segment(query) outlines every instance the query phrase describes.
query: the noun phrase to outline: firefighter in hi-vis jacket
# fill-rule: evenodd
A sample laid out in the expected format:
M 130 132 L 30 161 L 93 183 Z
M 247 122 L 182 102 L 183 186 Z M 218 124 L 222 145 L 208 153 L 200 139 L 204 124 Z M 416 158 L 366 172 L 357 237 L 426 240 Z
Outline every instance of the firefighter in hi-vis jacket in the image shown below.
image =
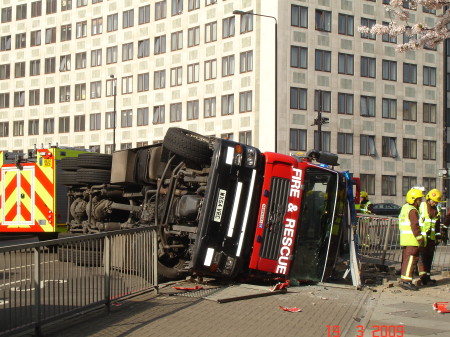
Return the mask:
M 424 196 L 421 190 L 413 188 L 406 193 L 406 202 L 403 206 L 400 213 L 399 218 L 400 244 L 403 248 L 401 272 L 401 279 L 400 286 L 406 290 L 418 290 L 418 288 L 412 283 L 414 266 L 415 266 L 419 258 L 419 250 L 424 244 L 424 238 L 421 233 L 419 222 L 419 216 L 418 209 Z
M 436 189 L 431 189 L 426 196 L 426 201 L 420 204 L 419 213 L 419 224 L 421 229 L 421 233 L 424 238 L 424 246 L 420 248 L 418 265 L 420 281 L 424 285 L 435 285 L 437 280 L 431 279 L 431 268 L 436 246 L 440 241 L 441 234 L 440 229 L 440 210 L 438 207 L 438 203 L 440 203 L 442 195 L 440 191 Z

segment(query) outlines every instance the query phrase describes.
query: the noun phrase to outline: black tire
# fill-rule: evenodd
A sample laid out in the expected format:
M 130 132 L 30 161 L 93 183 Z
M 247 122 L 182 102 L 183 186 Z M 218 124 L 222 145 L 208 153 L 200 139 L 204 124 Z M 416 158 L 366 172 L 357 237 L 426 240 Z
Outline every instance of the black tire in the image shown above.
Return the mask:
M 79 167 L 78 162 L 78 158 L 74 157 L 66 157 L 61 160 L 59 164 L 62 170 L 67 171 L 76 171 Z
M 110 183 L 111 179 L 111 171 L 108 170 L 87 168 L 80 168 L 77 172 L 77 180 L 79 183 L 96 184 L 103 184 Z
M 91 168 L 104 169 L 111 170 L 112 162 L 112 155 L 107 154 L 89 153 L 83 153 L 78 156 L 78 164 L 80 168 Z
M 58 175 L 59 179 L 59 183 L 60 183 L 64 185 L 71 186 L 77 185 L 79 184 L 77 179 L 77 175 L 78 176 L 76 171 L 63 171 Z
M 164 138 L 163 145 L 166 149 L 192 163 L 202 165 L 210 164 L 213 151 L 209 147 L 209 138 L 188 130 L 180 128 L 173 127 L 169 128 Z

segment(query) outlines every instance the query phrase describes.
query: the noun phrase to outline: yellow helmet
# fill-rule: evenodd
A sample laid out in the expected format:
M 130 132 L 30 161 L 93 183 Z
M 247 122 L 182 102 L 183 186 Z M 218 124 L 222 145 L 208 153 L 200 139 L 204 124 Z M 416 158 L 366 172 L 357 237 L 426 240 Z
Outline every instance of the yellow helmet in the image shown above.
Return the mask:
M 430 199 L 436 202 L 441 202 L 441 198 L 442 196 L 441 192 L 437 189 L 432 189 L 427 193 L 426 198 L 427 200 Z
M 365 198 L 369 197 L 368 196 L 368 193 L 365 191 L 361 191 L 360 193 L 360 197 Z
M 420 189 L 414 188 L 413 188 L 409 190 L 406 195 L 406 202 L 410 204 L 413 204 L 416 199 L 424 197 L 423 193 Z

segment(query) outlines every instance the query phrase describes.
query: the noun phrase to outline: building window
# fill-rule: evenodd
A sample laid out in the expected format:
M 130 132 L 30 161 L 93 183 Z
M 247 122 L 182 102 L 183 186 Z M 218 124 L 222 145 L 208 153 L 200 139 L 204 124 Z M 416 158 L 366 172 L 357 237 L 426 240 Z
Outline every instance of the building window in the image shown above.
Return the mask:
M 44 91 L 44 104 L 51 104 L 55 103 L 55 88 L 45 88 Z
M 138 58 L 148 57 L 150 54 L 150 39 L 146 39 L 144 40 L 138 41 Z
M 34 89 L 29 91 L 29 105 L 31 106 L 35 106 L 40 104 L 40 90 L 38 89 Z
M 43 133 L 46 134 L 53 134 L 54 132 L 54 118 L 45 118 L 44 120 L 44 124 Z
M 354 96 L 353 94 L 343 93 L 338 93 L 338 113 L 340 114 L 344 114 L 353 115 L 354 107 Z
M 136 142 L 136 147 L 143 147 L 148 145 L 148 141 L 143 141 L 139 142 Z
M 124 76 L 126 77 L 122 77 L 122 94 L 129 94 L 133 92 L 133 76 Z
M 417 141 L 416 139 L 412 139 L 404 138 L 403 141 L 403 158 L 412 159 L 416 159 L 417 157 Z
M 360 114 L 361 116 L 370 117 L 375 117 L 375 104 L 376 100 L 375 97 L 371 96 L 361 96 L 360 101 L 360 107 L 361 109 Z
M 396 81 L 397 79 L 397 62 L 395 61 L 387 60 L 383 60 L 382 63 L 382 78 L 383 80 L 387 80 Z
M 111 79 L 106 80 L 106 97 L 110 97 L 117 93 L 117 79 L 115 78 Z
M 385 157 L 389 157 L 396 158 L 397 156 L 396 142 L 396 138 L 394 137 L 389 137 L 383 136 L 382 139 L 382 156 Z
M 234 55 L 229 55 L 231 56 L 226 56 L 222 58 L 222 77 L 224 77 L 234 75 L 234 70 L 235 66 L 234 61 Z
M 16 20 L 23 20 L 27 18 L 27 6 L 26 4 L 16 5 Z M 56 3 L 56 0 L 53 1 Z M 48 14 L 50 14 L 49 12 Z
M 102 64 L 102 49 L 91 50 L 91 67 L 101 66 Z
M 295 46 L 291 46 L 291 58 L 290 63 L 291 67 L 296 68 L 297 68 L 307 69 L 308 49 L 304 47 Z
M 373 174 L 361 174 L 360 177 L 360 188 L 361 192 L 362 190 L 366 191 L 369 195 L 374 195 L 375 193 L 375 175 Z
M 323 71 L 330 72 L 331 70 L 331 53 L 330 51 L 320 50 L 315 50 L 315 70 L 319 71 Z
M 78 116 L 74 116 L 74 132 L 84 132 L 85 130 L 85 115 L 76 115 Z
M 314 110 L 316 111 L 327 112 L 331 112 L 331 91 L 315 90 L 314 95 Z
M 75 69 L 82 69 L 86 68 L 87 59 L 86 52 L 82 52 L 80 53 L 76 53 L 76 65 Z
M 108 47 L 107 50 L 107 58 L 106 63 L 109 64 L 113 63 L 117 63 L 118 57 L 118 47 L 116 46 L 112 46 L 114 47 Z
M 200 26 L 196 26 L 198 27 L 189 28 L 188 31 L 188 47 L 192 47 L 200 44 Z
M 321 148 L 323 151 L 327 151 L 330 152 L 331 137 L 331 133 L 326 131 L 322 131 L 321 134 L 321 147 L 319 144 L 319 135 L 318 131 L 314 131 L 314 148 L 317 149 Z
M 95 81 L 90 83 L 90 98 L 92 99 L 101 98 L 101 81 Z
M 149 108 L 147 107 L 143 108 L 138 108 L 137 111 L 137 126 L 144 126 L 149 124 Z
M 205 43 L 207 43 L 212 42 L 217 40 L 217 22 L 212 22 L 205 25 Z
M 316 30 L 322 31 L 331 32 L 331 12 L 318 9 L 317 8 L 315 13 L 316 23 Z
M 122 143 L 121 142 L 120 147 L 121 150 L 130 149 L 132 148 L 132 143 Z
M 340 14 L 339 13 L 338 20 L 338 33 L 344 35 L 353 36 L 354 34 L 354 18 L 352 15 Z
M 188 11 L 190 11 L 195 10 L 200 8 L 200 0 L 188 0 Z
M 59 133 L 69 133 L 70 131 L 70 117 L 68 116 L 66 117 L 59 117 Z
M 99 18 L 92 19 L 91 28 L 91 34 L 93 35 L 97 35 L 102 33 L 103 31 L 103 18 L 101 17 Z
M 171 33 L 171 51 L 174 51 L 179 50 L 183 48 L 183 31 L 179 31 L 177 32 Z
M 32 31 L 30 34 L 30 47 L 37 46 L 41 45 L 41 30 L 36 30 L 38 31 Z
M 8 93 L 0 93 L 0 109 L 3 108 L 9 108 L 10 104 L 9 103 L 10 94 Z
M 55 73 L 56 69 L 56 59 L 55 57 L 45 58 L 45 74 L 54 73 Z
M 252 145 L 252 132 L 250 131 L 242 131 L 240 132 L 239 133 L 239 142 L 248 145 Z
M 12 7 L 1 8 L 1 23 L 5 23 L 13 21 L 12 20 Z
M 241 92 L 239 96 L 239 103 L 240 107 L 239 109 L 240 113 L 247 112 L 251 112 L 252 110 L 252 91 L 247 91 L 245 92 Z
M 90 114 L 90 129 L 91 131 L 100 130 L 101 128 L 101 114 L 99 113 L 94 113 Z
M 361 76 L 364 77 L 375 78 L 376 76 L 376 59 L 374 58 L 361 56 Z
M 77 22 L 76 25 L 76 38 L 82 38 L 87 36 L 87 21 L 83 21 L 81 22 Z
M 40 60 L 34 60 L 30 61 L 30 71 L 29 69 L 30 76 L 33 76 L 40 75 Z
M 415 64 L 404 63 L 403 66 L 403 82 L 406 83 L 416 84 L 417 82 L 417 65 Z
M 72 0 L 62 0 L 61 3 L 61 11 L 65 11 L 73 9 L 72 8 Z
M 426 160 L 436 160 L 436 141 L 424 140 L 423 141 L 423 159 Z
M 249 14 L 246 14 L 240 15 L 240 33 L 243 34 L 248 32 L 253 31 L 253 16 L 250 12 Z
M 192 64 L 188 65 L 187 70 L 187 76 L 188 74 L 187 82 L 188 84 L 195 83 L 199 82 L 199 63 L 195 63 L 197 64 Z
M 165 70 L 161 70 L 159 71 L 155 71 L 154 74 L 154 89 L 160 89 L 165 88 Z
M 70 85 L 66 85 L 64 86 L 60 86 L 60 97 L 59 102 L 70 102 Z
M 113 129 L 115 126 L 116 112 L 106 112 L 105 117 L 105 129 Z
M 375 146 L 375 136 L 367 135 L 360 135 L 360 155 L 370 156 L 374 156 L 376 155 Z
M 291 4 L 291 25 L 295 27 L 307 28 L 308 26 L 308 7 L 300 6 Z
M 15 49 L 19 49 L 26 48 L 26 33 L 18 33 L 20 34 L 16 34 L 15 39 Z
M 121 127 L 124 128 L 128 127 L 132 127 L 132 115 L 133 117 L 132 111 L 131 109 L 121 110 Z
M 24 121 L 14 121 L 13 124 L 13 136 L 24 136 Z
M 339 131 L 338 135 L 338 139 L 337 150 L 339 154 L 352 154 L 353 152 L 353 134 L 349 133 L 340 133 Z
M 403 120 L 408 121 L 417 121 L 417 102 L 405 101 L 403 103 Z
M 134 9 L 129 9 L 131 10 L 124 11 L 123 14 L 123 29 L 129 28 L 134 26 Z
M 417 177 L 403 176 L 402 179 L 402 195 L 405 196 L 410 189 L 415 186 L 417 186 Z
M 183 10 L 183 0 L 171 0 L 171 14 L 172 16 L 176 16 L 182 14 Z
M 242 73 L 249 72 L 253 70 L 253 51 L 246 51 L 248 52 L 244 52 L 240 53 L 240 72 Z
M 82 84 L 75 84 L 75 101 L 84 100 L 86 99 L 86 84 L 84 83 L 80 83 Z
M 307 149 L 307 130 L 301 129 L 295 129 L 291 128 L 290 131 L 290 148 L 288 148 L 292 151 L 306 151 Z
M 39 120 L 37 119 L 33 119 L 28 121 L 28 135 L 38 135 L 39 133 Z
M 171 68 L 171 87 L 178 86 L 182 85 L 182 67 Z
M 427 191 L 428 191 L 436 187 L 436 178 L 424 177 L 423 180 L 423 185 Z
M 127 43 L 122 45 L 122 61 L 128 61 L 133 59 L 133 42 L 129 43 Z
M 25 91 L 19 91 L 14 93 L 14 107 L 21 107 L 25 106 Z
M 353 75 L 354 73 L 354 55 L 348 54 L 339 53 L 338 58 L 338 72 L 341 74 Z
M 385 118 L 392 119 L 396 119 L 397 117 L 397 101 L 398 100 L 394 99 L 383 98 L 382 101 L 382 117 Z
M 52 27 L 54 28 L 47 28 L 46 31 L 45 43 L 48 44 L 55 43 L 56 41 L 56 27 Z
M 192 101 L 188 101 L 187 104 L 187 120 L 197 120 L 199 117 L 199 102 L 198 100 L 194 100 Z
M 390 35 L 389 33 L 387 34 L 383 34 L 382 37 L 382 41 L 385 42 L 393 43 L 397 44 L 397 36 L 393 35 Z M 383 22 L 384 27 L 385 26 L 389 26 L 389 22 Z
M 167 5 L 166 0 L 162 1 L 159 1 L 155 3 L 155 21 L 158 20 L 160 20 L 166 18 L 167 14 Z
M 175 104 L 170 104 L 170 122 L 180 122 L 182 119 L 182 104 L 180 103 L 173 103 Z
M 204 101 L 204 117 L 206 118 L 215 117 L 216 115 L 216 99 L 215 97 L 211 97 L 209 98 L 205 98 Z
M 105 152 L 103 152 L 107 154 L 111 154 L 115 151 L 115 147 L 114 144 L 106 144 L 105 147 Z
M 118 29 L 118 15 L 116 12 L 115 14 L 111 14 L 107 16 L 107 32 L 117 31 Z
M 162 36 L 155 37 L 154 44 L 154 54 L 157 55 L 161 54 L 166 52 L 166 35 L 162 35 Z
M 204 71 L 205 81 L 208 80 L 215 79 L 217 76 L 217 60 L 215 59 L 211 60 L 209 60 L 205 61 L 205 67 Z
M 396 176 L 394 176 L 382 175 L 382 195 L 385 196 L 396 196 Z
M 158 106 L 154 106 L 153 111 L 153 120 L 152 122 L 154 125 L 159 124 L 163 124 L 165 121 L 165 107 L 164 105 L 160 105 Z
M 149 89 L 149 73 L 146 73 L 142 74 L 138 74 L 138 92 L 148 91 Z
M 436 68 L 432 67 L 424 66 L 423 69 L 423 85 L 428 86 L 436 86 Z
M 217 0 L 205 0 L 205 6 L 207 6 L 217 3 Z
M 61 28 L 61 34 L 60 38 L 61 42 L 66 41 L 72 40 L 71 39 L 71 24 L 66 24 L 68 25 L 62 25 Z
M 291 109 L 302 110 L 306 110 L 307 108 L 307 89 L 303 88 L 290 87 L 290 107 Z
M 25 62 L 19 62 L 15 63 L 15 78 L 18 78 L 25 77 L 25 70 L 26 66 Z
M 71 69 L 71 56 L 69 53 L 68 55 L 64 55 L 60 57 L 60 69 L 59 67 L 60 72 L 70 71 Z
M 376 23 L 377 22 L 373 19 L 361 18 L 361 26 L 365 26 L 369 28 L 370 30 Z M 375 34 L 367 33 L 361 33 L 361 38 L 374 40 L 376 39 L 376 35 Z
M 88 2 L 88 0 L 77 0 L 77 7 L 82 7 L 87 6 Z
M 11 36 L 9 35 L 7 36 L 2 36 L 0 42 L 0 50 L 3 51 L 11 50 Z
M 436 124 L 436 104 L 424 103 L 423 104 L 423 122 L 426 123 L 431 123 Z
M 220 135 L 220 138 L 233 141 L 234 136 L 233 133 L 224 133 Z
M 222 38 L 226 38 L 233 37 L 235 34 L 235 17 L 234 16 L 227 18 L 223 19 L 222 36 Z
M 230 115 L 234 114 L 234 95 L 232 94 L 228 95 L 223 95 L 221 99 L 221 115 L 223 116 Z
M 10 64 L 2 64 L 4 65 L 0 65 L 0 80 L 9 79 L 10 79 Z
M 147 5 L 139 7 L 139 17 L 138 21 L 139 25 L 147 23 L 151 22 L 150 21 L 150 5 Z

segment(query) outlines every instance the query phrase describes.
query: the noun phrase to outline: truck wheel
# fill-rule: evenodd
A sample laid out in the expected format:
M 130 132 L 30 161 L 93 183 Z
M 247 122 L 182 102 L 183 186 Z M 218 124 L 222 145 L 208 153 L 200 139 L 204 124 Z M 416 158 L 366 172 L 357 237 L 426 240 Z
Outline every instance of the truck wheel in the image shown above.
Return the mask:
M 101 184 L 110 183 L 111 179 L 111 171 L 109 170 L 86 168 L 82 168 L 77 171 L 77 180 L 79 183 L 96 184 Z
M 61 169 L 65 171 L 76 171 L 78 168 L 79 167 L 78 162 L 78 158 L 74 157 L 66 157 L 62 159 L 61 158 L 60 165 Z
M 112 155 L 107 154 L 89 153 L 83 153 L 78 156 L 78 163 L 79 167 L 84 168 L 89 168 L 106 169 L 110 170 L 111 169 L 112 161 Z
M 166 149 L 194 164 L 205 165 L 211 163 L 212 151 L 209 147 L 209 138 L 188 130 L 180 128 L 173 127 L 169 128 L 164 138 L 163 145 Z
M 59 179 L 59 183 L 70 186 L 77 185 L 79 184 L 77 178 L 77 172 L 75 171 L 63 171 L 58 175 Z

